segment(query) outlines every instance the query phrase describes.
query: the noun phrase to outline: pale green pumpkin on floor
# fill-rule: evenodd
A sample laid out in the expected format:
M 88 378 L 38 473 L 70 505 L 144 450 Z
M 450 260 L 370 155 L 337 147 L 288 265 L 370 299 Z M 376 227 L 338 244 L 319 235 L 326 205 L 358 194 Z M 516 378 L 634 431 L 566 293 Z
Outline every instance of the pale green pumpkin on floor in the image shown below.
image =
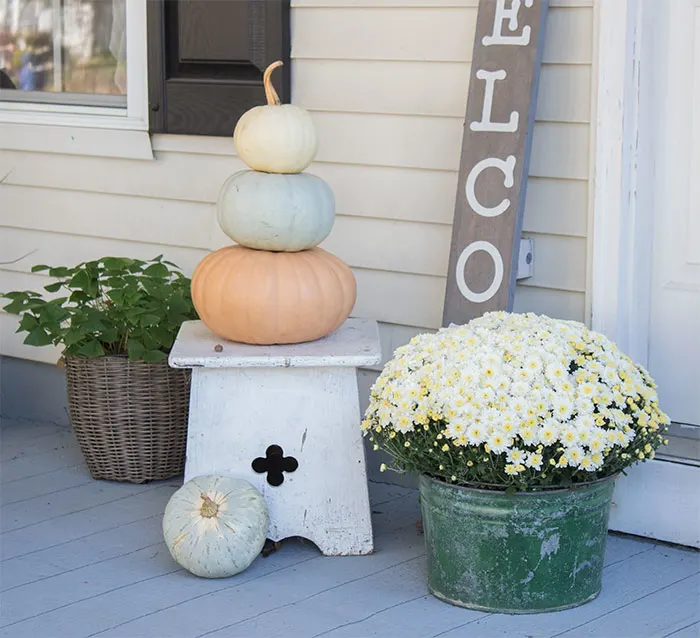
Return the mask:
M 268 510 L 262 496 L 251 484 L 244 480 L 218 476 L 199 476 L 189 481 L 173 494 L 166 507 L 163 522 L 163 533 L 166 544 L 172 556 L 181 566 L 197 576 L 208 578 L 218 578 L 232 576 L 248 568 L 260 553 L 266 540 L 269 523 Z

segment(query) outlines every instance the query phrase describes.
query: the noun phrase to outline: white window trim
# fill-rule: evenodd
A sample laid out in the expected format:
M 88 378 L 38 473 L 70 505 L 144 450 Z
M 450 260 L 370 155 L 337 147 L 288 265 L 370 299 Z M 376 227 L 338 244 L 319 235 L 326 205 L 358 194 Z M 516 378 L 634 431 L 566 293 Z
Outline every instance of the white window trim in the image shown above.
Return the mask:
M 40 152 L 62 153 L 140 159 L 152 159 L 153 155 L 148 132 L 147 32 L 146 19 L 146 0 L 126 0 L 127 60 L 127 109 L 103 107 L 38 103 L 14 102 L 0 102 L 0 149 Z

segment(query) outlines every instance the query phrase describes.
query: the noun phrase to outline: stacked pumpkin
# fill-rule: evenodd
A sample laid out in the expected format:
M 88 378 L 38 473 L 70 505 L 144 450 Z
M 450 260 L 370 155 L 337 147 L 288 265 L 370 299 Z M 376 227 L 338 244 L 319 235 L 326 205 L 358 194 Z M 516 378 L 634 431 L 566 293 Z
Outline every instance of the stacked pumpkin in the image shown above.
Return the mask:
M 312 119 L 306 110 L 290 104 L 282 105 L 271 81 L 271 72 L 283 62 L 275 62 L 266 69 L 263 79 L 268 105 L 252 108 L 241 117 L 234 130 L 234 145 L 241 160 L 251 169 L 234 174 L 224 184 L 218 199 L 218 222 L 223 231 L 238 244 L 215 251 L 201 261 L 192 277 L 192 297 L 200 318 L 217 335 L 229 340 L 253 344 L 288 344 L 315 340 L 327 335 L 342 325 L 355 305 L 356 282 L 350 269 L 340 259 L 317 247 L 331 232 L 335 216 L 333 191 L 321 178 L 302 171 L 312 162 L 317 152 L 318 142 Z

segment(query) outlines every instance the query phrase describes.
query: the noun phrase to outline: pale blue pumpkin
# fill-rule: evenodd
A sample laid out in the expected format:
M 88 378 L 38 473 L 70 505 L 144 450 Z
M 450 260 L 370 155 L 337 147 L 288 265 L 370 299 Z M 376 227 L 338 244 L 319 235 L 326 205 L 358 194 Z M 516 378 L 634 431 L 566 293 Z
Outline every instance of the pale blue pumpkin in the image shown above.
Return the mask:
M 163 531 L 166 544 L 174 560 L 193 574 L 207 578 L 218 578 L 232 576 L 246 569 L 260 553 L 265 543 L 269 524 L 268 510 L 261 493 L 245 480 L 219 476 L 199 476 L 188 481 L 172 495 L 166 507 L 163 522 Z
M 328 236 L 334 223 L 335 205 L 333 192 L 321 178 L 307 173 L 289 174 L 266 173 L 253 171 L 242 171 L 231 176 L 225 183 L 220 193 L 217 207 L 219 225 L 226 234 L 237 243 L 249 248 L 272 251 L 296 252 L 317 246 Z

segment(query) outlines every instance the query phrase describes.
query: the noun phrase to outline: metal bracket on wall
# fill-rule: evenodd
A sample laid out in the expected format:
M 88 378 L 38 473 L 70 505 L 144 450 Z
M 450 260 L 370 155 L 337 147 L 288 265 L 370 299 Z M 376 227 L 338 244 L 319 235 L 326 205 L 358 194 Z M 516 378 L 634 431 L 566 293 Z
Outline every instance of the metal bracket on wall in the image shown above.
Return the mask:
M 534 255 L 534 240 L 529 238 L 521 238 L 520 241 L 516 280 L 527 279 L 533 275 Z

